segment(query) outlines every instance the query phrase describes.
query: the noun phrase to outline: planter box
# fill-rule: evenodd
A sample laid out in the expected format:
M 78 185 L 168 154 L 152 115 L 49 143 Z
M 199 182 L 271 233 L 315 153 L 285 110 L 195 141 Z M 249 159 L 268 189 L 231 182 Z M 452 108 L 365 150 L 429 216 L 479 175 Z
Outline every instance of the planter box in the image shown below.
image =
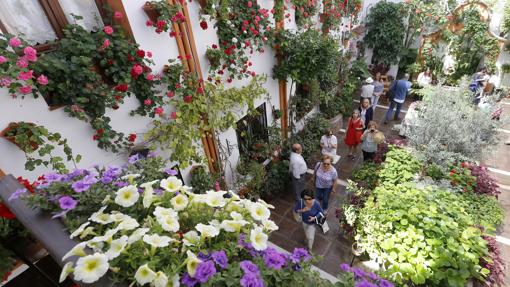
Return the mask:
M 154 6 L 150 2 L 146 2 L 143 7 L 144 12 L 145 12 L 150 20 L 155 23 L 158 21 L 158 17 L 161 15 L 159 13 Z
M 16 144 L 15 137 L 13 136 L 6 136 L 6 134 L 12 130 L 17 128 L 19 125 L 19 123 L 13 122 L 11 122 L 5 129 L 0 132 L 0 137 L 4 137 L 7 140 L 11 142 L 17 146 L 22 150 L 23 150 L 17 142 Z M 38 149 L 39 145 L 35 142 L 29 142 L 30 145 L 34 151 Z M 36 126 L 36 125 L 32 123 L 27 123 L 32 126 Z

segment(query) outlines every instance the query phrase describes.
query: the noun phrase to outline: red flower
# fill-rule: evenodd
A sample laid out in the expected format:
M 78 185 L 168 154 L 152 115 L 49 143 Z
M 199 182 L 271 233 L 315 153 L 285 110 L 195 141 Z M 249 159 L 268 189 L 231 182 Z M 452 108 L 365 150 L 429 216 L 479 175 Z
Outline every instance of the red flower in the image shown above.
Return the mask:
M 197 93 L 202 94 L 204 91 L 202 87 L 198 87 L 197 89 Z
M 148 58 L 152 58 L 152 52 L 148 51 L 147 50 L 146 54 Z
M 34 193 L 34 184 L 30 184 L 30 182 L 26 179 L 25 179 L 21 176 L 17 178 L 18 182 L 24 186 L 30 193 Z
M 180 54 L 177 58 L 180 60 L 184 59 L 183 58 Z
M 123 92 L 127 92 L 128 88 L 128 85 L 126 84 L 119 84 L 121 85 L 117 85 L 115 88 L 116 91 Z
M 462 162 L 461 165 L 464 169 L 467 165 L 465 162 Z
M 129 62 L 130 60 L 130 62 L 134 61 L 134 57 L 132 55 L 128 55 L 127 58 Z
M 122 19 L 123 18 L 123 14 L 121 12 L 117 11 L 115 11 L 114 14 L 114 18 L 118 20 Z
M 135 141 L 137 137 L 137 135 L 133 133 L 129 135 L 128 140 L 128 141 L 132 142 L 136 142 Z
M 226 80 L 228 81 L 226 82 L 231 83 L 232 81 L 232 79 L 230 78 Z
M 455 168 L 454 170 L 453 168 L 451 171 L 452 174 L 455 174 L 456 172 Z
M 207 78 L 208 81 L 212 81 L 212 78 L 210 77 Z
M 99 129 L 96 131 L 98 135 L 100 135 L 104 134 L 104 129 Z
M 104 32 L 108 35 L 109 35 L 113 34 L 114 30 L 111 26 L 105 26 L 103 29 Z
M 115 110 L 119 109 L 119 106 L 118 105 L 114 105 L 111 107 Z
M 137 49 L 136 52 L 137 56 L 141 58 L 145 57 L 145 51 L 141 49 Z
M 157 115 L 159 115 L 163 114 L 163 108 L 161 107 L 157 107 L 154 109 L 154 113 Z
M 191 95 L 186 95 L 188 96 L 184 96 L 184 99 L 183 97 L 185 103 L 191 103 L 193 99 Z
M 201 21 L 200 23 L 200 27 L 204 30 L 207 30 L 208 29 L 208 25 L 206 21 Z
M 94 135 L 93 138 L 93 140 L 97 140 L 101 137 L 98 135 Z
M 169 33 L 170 38 L 171 37 L 175 37 L 176 36 L 176 32 L 172 31 Z
M 115 62 L 111 59 L 108 59 L 107 63 L 109 64 L 107 65 L 113 65 L 114 63 Z
M 144 105 L 149 106 L 152 104 L 152 100 L 150 99 L 145 99 L 144 101 Z
M 119 95 L 115 95 L 114 97 L 116 101 L 119 101 L 123 98 Z
M 185 56 L 187 60 L 191 59 L 191 55 L 186 54 Z
M 217 49 L 218 46 L 215 44 L 213 44 L 212 47 L 213 49 Z
M 12 218 L 13 220 L 16 216 L 7 208 L 7 206 L 0 202 L 0 217 L 11 220 Z
M 156 25 L 159 29 L 163 29 L 165 27 L 166 23 L 166 22 L 162 20 L 158 20 L 156 24 Z
M 253 5 L 252 1 L 248 1 L 247 6 L 247 7 L 251 8 Z
M 138 64 L 136 64 L 132 67 L 131 72 L 131 76 L 135 79 L 137 79 L 139 75 L 143 73 L 143 67 Z
M 171 98 L 174 97 L 174 93 L 171 91 L 169 91 L 166 93 L 167 97 Z
M 177 117 L 177 116 L 176 112 L 172 112 L 170 116 L 170 118 L 175 120 Z
M 175 83 L 175 89 L 177 89 L 181 88 L 181 86 L 178 82 L 176 85 Z
M 153 26 L 154 23 L 150 20 L 147 20 L 146 22 L 146 26 L 151 27 L 149 26 Z

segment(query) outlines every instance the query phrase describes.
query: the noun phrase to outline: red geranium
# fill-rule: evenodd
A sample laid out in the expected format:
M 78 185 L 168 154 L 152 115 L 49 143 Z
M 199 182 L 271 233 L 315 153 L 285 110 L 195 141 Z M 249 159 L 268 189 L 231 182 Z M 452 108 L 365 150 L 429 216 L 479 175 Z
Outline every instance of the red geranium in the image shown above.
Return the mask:
M 14 219 L 16 217 L 4 204 L 0 202 L 0 217 L 3 218 L 10 220 Z
M 193 99 L 191 95 L 186 95 L 188 96 L 184 96 L 184 102 L 189 103 L 191 103 Z
M 128 138 L 128 141 L 133 142 L 136 140 L 137 136 L 137 135 L 133 133 L 134 134 L 130 134 Z
M 128 88 L 128 85 L 126 84 L 119 84 L 121 85 L 117 85 L 115 88 L 116 91 L 123 92 L 127 92 Z
M 137 56 L 141 58 L 145 57 L 145 51 L 141 49 L 137 49 L 136 52 Z
M 208 25 L 206 21 L 201 21 L 200 23 L 200 27 L 204 30 L 207 30 L 208 29 Z

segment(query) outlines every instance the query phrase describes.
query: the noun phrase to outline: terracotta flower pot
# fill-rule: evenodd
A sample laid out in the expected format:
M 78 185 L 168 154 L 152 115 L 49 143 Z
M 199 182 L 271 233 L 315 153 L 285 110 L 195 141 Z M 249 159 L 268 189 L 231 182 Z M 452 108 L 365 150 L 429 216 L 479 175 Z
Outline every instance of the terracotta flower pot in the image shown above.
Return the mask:
M 11 122 L 5 129 L 0 132 L 0 137 L 3 137 L 17 146 L 21 149 L 23 150 L 19 144 L 15 141 L 15 136 L 7 136 L 8 133 L 13 130 L 19 127 L 19 123 L 13 122 Z M 38 144 L 35 142 L 29 142 L 29 144 L 32 148 L 34 151 L 38 149 Z M 31 123 L 27 123 L 30 124 L 28 125 L 35 126 L 35 124 Z M 28 135 L 31 136 L 31 134 Z
M 207 5 L 207 0 L 198 0 L 199 6 L 200 4 L 201 9 L 205 9 Z
M 160 15 L 159 13 L 154 6 L 150 2 L 146 2 L 143 7 L 144 12 L 145 12 L 150 20 L 155 23 L 156 21 L 157 23 L 158 18 Z

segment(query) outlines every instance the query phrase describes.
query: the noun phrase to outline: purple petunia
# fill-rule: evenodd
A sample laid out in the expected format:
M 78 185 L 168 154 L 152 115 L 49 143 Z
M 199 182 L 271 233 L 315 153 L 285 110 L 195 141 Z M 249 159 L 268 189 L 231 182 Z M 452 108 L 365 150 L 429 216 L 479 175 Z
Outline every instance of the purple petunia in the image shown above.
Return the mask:
M 348 266 L 350 265 L 346 263 L 342 263 L 341 265 L 340 263 L 340 269 L 346 272 L 350 272 L 351 270 L 350 266 Z
M 202 262 L 198 264 L 194 277 L 196 279 L 201 283 L 206 283 L 217 271 L 216 269 L 213 261 L 209 260 L 209 261 Z
M 166 175 L 174 176 L 178 174 L 179 173 L 175 170 L 171 168 L 167 168 L 169 169 L 165 169 L 164 172 L 168 174 Z
M 181 278 L 181 284 L 182 284 L 188 287 L 192 287 L 197 285 L 198 284 L 198 280 L 192 277 L 186 272 L 185 272 L 183 276 Z
M 206 254 L 202 252 L 198 252 L 197 257 L 202 261 L 206 261 L 211 259 L 211 256 L 208 254 Z
M 258 266 L 256 265 L 252 262 L 248 260 L 245 260 L 240 263 L 240 265 L 241 269 L 246 273 L 252 273 L 259 274 L 260 272 Z
M 95 176 L 95 175 L 90 174 L 86 176 L 81 180 L 85 183 L 89 185 L 90 185 L 94 184 L 98 182 L 98 180 Z
M 61 209 L 66 210 L 71 210 L 75 208 L 77 204 L 77 201 L 71 197 L 69 196 L 63 196 L 59 198 L 59 204 Z
M 153 158 L 157 156 L 157 152 L 153 151 L 152 151 L 148 153 L 147 157 L 149 158 Z
M 74 191 L 78 193 L 84 192 L 90 188 L 90 184 L 85 183 L 84 181 L 80 180 L 81 181 L 74 182 L 71 186 Z
M 355 285 L 355 287 L 378 287 L 378 285 L 373 283 L 371 283 L 365 280 L 364 280 L 360 282 L 356 282 Z
M 214 262 L 218 265 L 223 269 L 227 268 L 228 264 L 228 259 L 226 254 L 224 250 L 220 250 L 222 251 L 217 251 L 212 253 L 211 256 Z
M 353 268 L 350 270 L 354 273 L 355 277 L 362 277 L 366 276 L 366 272 L 359 268 Z
M 277 251 L 276 249 L 272 248 L 268 248 L 264 251 L 263 256 L 264 262 L 266 266 L 272 269 L 276 270 L 280 270 L 286 263 L 286 259 L 285 255 Z
M 124 187 L 130 185 L 126 182 L 121 181 L 119 182 L 112 183 L 116 186 L 119 187 Z
M 128 158 L 128 162 L 131 164 L 133 164 L 137 162 L 137 161 L 141 159 L 140 158 L 139 154 L 134 154 L 136 155 L 133 155 Z
M 14 193 L 13 192 L 10 196 L 8 200 L 9 201 L 15 200 L 19 198 L 19 197 L 27 192 L 27 189 L 23 188 L 19 188 L 21 189 L 17 189 Z
M 293 252 L 290 257 L 292 263 L 298 263 L 302 261 L 309 261 L 312 257 L 306 249 L 302 248 L 295 248 L 293 251 Z
M 56 173 L 49 173 L 44 175 L 45 181 L 46 181 L 48 185 L 54 182 L 62 181 L 64 178 L 64 176 Z
M 67 174 L 67 178 L 70 179 L 72 179 L 79 176 L 83 175 L 85 173 L 85 169 L 76 169 L 71 172 L 72 173 Z
M 243 287 L 263 287 L 264 285 L 263 281 L 262 280 L 258 274 L 252 273 L 245 273 L 240 280 L 240 285 Z

